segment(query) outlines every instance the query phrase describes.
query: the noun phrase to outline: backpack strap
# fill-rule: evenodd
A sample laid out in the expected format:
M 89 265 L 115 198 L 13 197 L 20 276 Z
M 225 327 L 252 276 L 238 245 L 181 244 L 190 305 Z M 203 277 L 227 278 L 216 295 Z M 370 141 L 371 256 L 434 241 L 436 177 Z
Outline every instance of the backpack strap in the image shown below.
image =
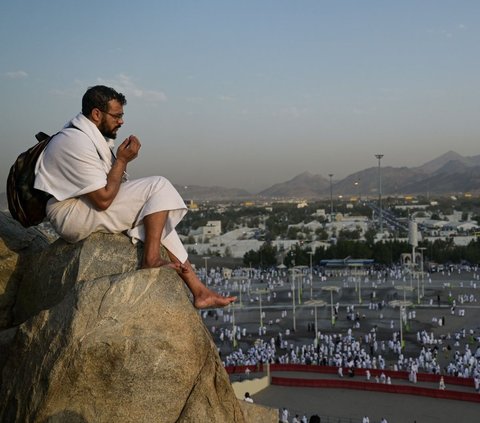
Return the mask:
M 49 138 L 50 138 L 50 136 L 43 132 L 38 132 L 35 136 L 38 142 L 41 142 Z

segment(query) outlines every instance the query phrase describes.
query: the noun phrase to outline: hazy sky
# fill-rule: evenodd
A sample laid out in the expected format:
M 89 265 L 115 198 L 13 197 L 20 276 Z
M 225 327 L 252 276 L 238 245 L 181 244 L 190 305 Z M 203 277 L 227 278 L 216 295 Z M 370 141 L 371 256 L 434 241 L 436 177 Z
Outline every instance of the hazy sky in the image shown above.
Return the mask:
M 306 171 L 338 179 L 356 171 L 378 164 L 373 154 L 383 152 L 382 166 L 417 166 L 452 149 L 465 156 L 480 154 L 480 0 L 330 0 L 245 0 L 137 1 L 5 0 L 0 3 L 0 100 L 1 178 L 3 185 L 8 171 L 16 156 L 34 142 L 34 133 L 41 131 L 54 133 L 80 111 L 81 97 L 88 87 L 100 83 L 112 86 L 127 96 L 125 124 L 119 133 L 119 141 L 133 133 L 140 137 L 143 145 L 139 156 L 128 168 L 133 177 L 160 174 L 177 184 L 217 185 L 242 188 L 255 192 Z

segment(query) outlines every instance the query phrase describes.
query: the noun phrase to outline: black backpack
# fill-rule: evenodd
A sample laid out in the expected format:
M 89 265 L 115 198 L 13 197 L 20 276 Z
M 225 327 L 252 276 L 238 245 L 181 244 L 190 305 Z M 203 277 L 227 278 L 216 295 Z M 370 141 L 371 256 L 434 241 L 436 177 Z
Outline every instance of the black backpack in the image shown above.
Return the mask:
M 25 227 L 37 225 L 45 219 L 46 215 L 46 206 L 47 202 L 52 196 L 45 192 L 34 188 L 35 176 L 35 166 L 40 155 L 53 137 L 39 131 L 35 136 L 38 141 L 38 143 L 19 155 L 17 159 L 11 168 L 7 180 L 7 197 L 9 210 L 13 218 L 18 221 Z

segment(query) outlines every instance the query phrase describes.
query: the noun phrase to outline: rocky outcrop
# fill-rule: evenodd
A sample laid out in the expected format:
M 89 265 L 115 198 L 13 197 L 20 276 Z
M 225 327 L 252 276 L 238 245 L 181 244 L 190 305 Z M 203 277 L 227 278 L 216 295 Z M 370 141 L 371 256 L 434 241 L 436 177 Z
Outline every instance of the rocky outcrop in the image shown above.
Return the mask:
M 278 409 L 276 409 L 256 404 L 248 403 L 244 401 L 239 401 L 246 421 L 253 423 L 278 423 Z
M 127 237 L 121 234 L 115 235 L 96 233 L 76 244 L 69 244 L 60 239 L 56 241 L 48 248 L 40 251 L 36 255 L 22 271 L 22 281 L 19 285 L 18 296 L 14 310 L 14 323 L 18 324 L 37 314 L 41 310 L 47 309 L 62 300 L 66 294 L 72 290 L 76 284 L 106 276 L 134 272 L 138 267 L 142 252 L 140 245 L 133 245 Z
M 13 309 L 19 286 L 24 271 L 29 265 L 32 255 L 42 250 L 48 246 L 49 242 L 46 236 L 35 228 L 25 229 L 17 222 L 12 219 L 9 214 L 0 211 L 0 330 L 11 326 L 13 321 Z
M 94 234 L 83 242 L 73 245 L 58 241 L 37 250 L 20 271 L 14 255 L 7 257 L 11 267 L 0 277 L 10 277 L 17 271 L 14 307 L 9 311 L 13 323 L 0 332 L 1 371 L 0 404 L 0 422 L 96 422 L 245 422 L 244 417 L 212 340 L 199 315 L 190 302 L 189 294 L 176 272 L 168 269 L 136 270 L 141 251 L 122 235 Z

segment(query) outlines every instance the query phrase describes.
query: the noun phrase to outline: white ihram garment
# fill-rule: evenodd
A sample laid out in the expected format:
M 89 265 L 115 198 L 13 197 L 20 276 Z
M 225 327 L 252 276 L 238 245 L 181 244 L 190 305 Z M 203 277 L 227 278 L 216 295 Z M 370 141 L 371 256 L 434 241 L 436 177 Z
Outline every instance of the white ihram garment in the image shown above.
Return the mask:
M 188 255 L 176 232 L 175 228 L 187 211 L 184 201 L 173 186 L 166 178 L 159 176 L 147 177 L 123 182 L 117 195 L 108 209 L 103 211 L 96 210 L 82 195 L 89 193 L 106 186 L 108 173 L 112 165 L 113 159 L 112 149 L 114 141 L 105 139 L 96 126 L 80 113 L 57 135 L 53 138 L 37 162 L 36 171 L 35 188 L 48 192 L 55 197 L 47 204 L 47 217 L 61 237 L 70 242 L 80 241 L 94 232 L 119 233 L 126 231 L 134 242 L 145 239 L 143 219 L 147 215 L 161 211 L 169 211 L 168 218 L 162 236 L 162 244 L 183 263 L 187 260 Z

